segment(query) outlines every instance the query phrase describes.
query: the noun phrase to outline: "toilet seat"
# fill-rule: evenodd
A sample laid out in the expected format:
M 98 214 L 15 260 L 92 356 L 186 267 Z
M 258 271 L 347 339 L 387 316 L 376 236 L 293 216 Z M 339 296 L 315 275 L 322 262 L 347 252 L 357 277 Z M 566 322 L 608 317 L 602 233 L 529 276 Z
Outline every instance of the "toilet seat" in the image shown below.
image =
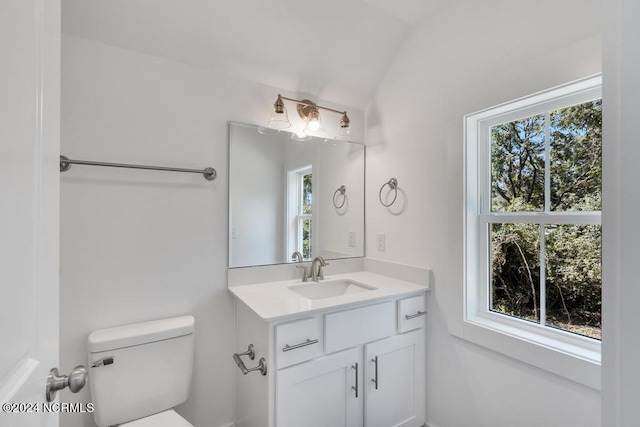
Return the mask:
M 193 427 L 193 425 L 177 414 L 174 410 L 171 409 L 166 411 L 140 419 L 122 424 L 118 427 Z

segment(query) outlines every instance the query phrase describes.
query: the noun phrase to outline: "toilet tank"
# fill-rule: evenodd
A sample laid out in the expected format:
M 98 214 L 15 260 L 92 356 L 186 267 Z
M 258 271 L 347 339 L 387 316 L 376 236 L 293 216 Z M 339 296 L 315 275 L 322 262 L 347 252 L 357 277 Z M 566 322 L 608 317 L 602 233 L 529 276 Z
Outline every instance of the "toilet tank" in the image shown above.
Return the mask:
M 190 391 L 194 357 L 194 316 L 182 316 L 93 331 L 89 336 L 87 344 L 89 369 L 89 380 L 96 424 L 100 427 L 114 425 L 141 418 L 169 409 L 186 401 Z

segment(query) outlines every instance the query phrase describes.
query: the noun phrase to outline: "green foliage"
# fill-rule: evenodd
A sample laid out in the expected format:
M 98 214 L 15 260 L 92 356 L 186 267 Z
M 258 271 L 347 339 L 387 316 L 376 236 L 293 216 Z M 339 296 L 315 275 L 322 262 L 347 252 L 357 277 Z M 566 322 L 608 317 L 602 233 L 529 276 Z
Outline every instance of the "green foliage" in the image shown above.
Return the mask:
M 303 176 L 302 183 L 302 213 L 306 215 L 311 215 L 313 202 L 312 191 L 312 172 Z M 312 259 L 312 220 L 309 218 L 303 221 L 302 238 L 302 254 L 304 259 Z
M 546 323 L 559 328 L 600 338 L 601 316 L 601 227 L 594 225 L 547 225 L 544 230 L 545 242 L 544 264 L 546 299 Z M 602 119 L 601 100 L 553 111 L 549 114 L 550 164 L 550 178 L 549 211 L 601 211 L 601 187 Z M 545 210 L 545 115 L 539 115 L 492 127 L 492 210 L 503 212 L 535 212 Z M 540 296 L 541 262 L 540 226 L 533 224 L 491 224 L 492 280 L 492 310 L 536 322 L 540 320 Z
M 493 286 L 492 307 L 496 311 L 529 320 L 539 321 L 540 271 L 540 246 L 538 226 L 528 224 L 492 224 L 491 231 L 492 271 Z
M 601 227 L 593 225 L 558 225 L 547 228 L 546 238 L 547 314 L 549 323 L 554 324 L 581 325 L 599 328 L 601 321 L 600 317 L 601 305 Z
M 302 212 L 304 214 L 312 214 L 312 174 L 310 173 L 303 176 L 303 180 L 302 182 L 303 186 L 302 190 L 303 192 L 302 203 L 303 201 Z
M 518 199 L 536 212 L 544 209 L 544 162 L 545 142 L 544 131 L 545 119 L 544 114 L 496 126 L 491 129 L 492 143 L 491 147 L 492 155 L 492 185 L 493 211 L 510 211 L 510 205 Z
M 303 259 L 312 259 L 312 229 L 311 225 L 312 221 L 310 218 L 303 221 L 302 240 L 302 251 Z
M 602 152 L 602 102 L 599 100 L 551 112 L 551 154 L 550 158 L 551 176 L 551 211 L 562 210 L 601 210 L 601 205 L 594 206 L 584 203 L 586 197 L 600 197 L 601 192 L 602 172 L 601 164 Z

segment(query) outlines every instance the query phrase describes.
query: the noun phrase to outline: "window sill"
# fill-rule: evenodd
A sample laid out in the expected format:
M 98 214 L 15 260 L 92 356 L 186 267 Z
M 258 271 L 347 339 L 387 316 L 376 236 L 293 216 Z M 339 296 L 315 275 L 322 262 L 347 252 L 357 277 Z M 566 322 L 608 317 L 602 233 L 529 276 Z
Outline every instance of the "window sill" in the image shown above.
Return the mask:
M 601 390 L 601 378 L 600 351 L 592 350 L 541 334 L 530 332 L 525 332 L 520 328 L 511 327 L 501 322 L 497 322 L 486 318 L 477 317 L 463 321 L 461 333 L 459 337 L 471 342 L 567 379 L 597 390 Z

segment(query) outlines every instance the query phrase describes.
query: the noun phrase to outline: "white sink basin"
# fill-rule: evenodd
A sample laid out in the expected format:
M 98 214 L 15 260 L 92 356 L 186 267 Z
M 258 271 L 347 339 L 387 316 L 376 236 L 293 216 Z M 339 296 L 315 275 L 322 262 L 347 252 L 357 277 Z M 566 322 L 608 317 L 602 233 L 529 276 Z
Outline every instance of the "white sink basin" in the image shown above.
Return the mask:
M 357 293 L 365 292 L 377 289 L 376 287 L 349 280 L 335 280 L 333 281 L 323 281 L 305 284 L 289 286 L 288 289 L 303 297 L 314 300 L 347 295 Z

